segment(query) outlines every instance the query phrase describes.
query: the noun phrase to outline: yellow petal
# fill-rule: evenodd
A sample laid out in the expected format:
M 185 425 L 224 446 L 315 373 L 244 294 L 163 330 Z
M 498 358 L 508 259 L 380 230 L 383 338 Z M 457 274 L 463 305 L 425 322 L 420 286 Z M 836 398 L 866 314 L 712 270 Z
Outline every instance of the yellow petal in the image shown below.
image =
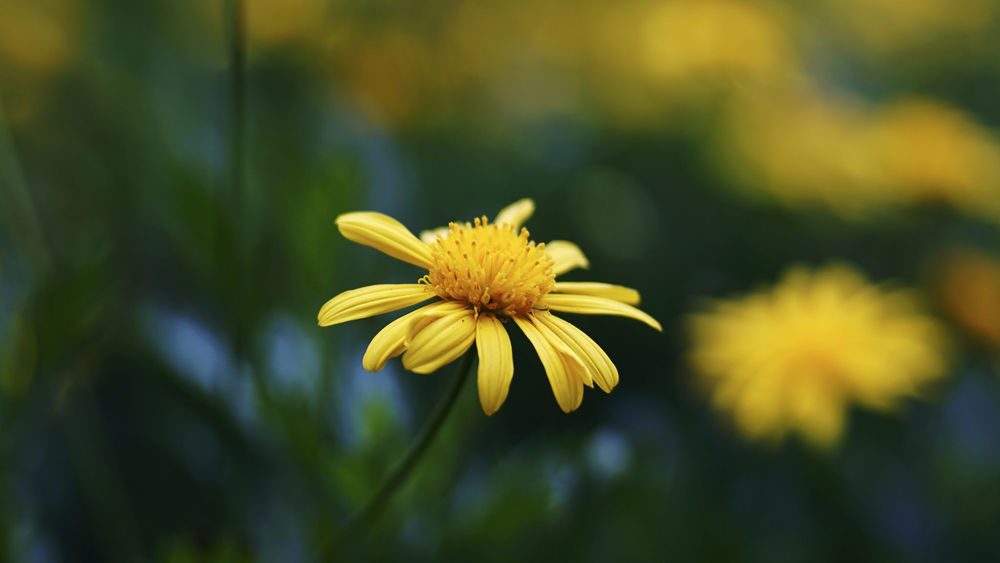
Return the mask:
M 422 231 L 419 235 L 420 240 L 429 245 L 436 241 L 438 237 L 445 238 L 448 234 L 450 230 L 449 227 L 439 227 L 434 229 Z
M 561 409 L 567 413 L 576 409 L 582 401 L 583 391 L 583 381 L 574 374 L 574 369 L 583 369 L 582 363 L 574 355 L 562 354 L 536 325 L 534 319 L 530 317 L 515 316 L 514 320 L 528 338 L 536 350 L 543 365 L 555 397 Z
M 644 312 L 632 306 L 609 299 L 594 296 L 582 295 L 556 294 L 550 293 L 542 297 L 538 302 L 538 306 L 545 307 L 558 311 L 582 314 L 599 314 L 623 316 L 635 319 L 645 323 L 657 330 L 662 332 L 662 327 L 656 320 Z
M 363 368 L 369 371 L 380 371 L 388 360 L 401 354 L 405 349 L 405 342 L 411 333 L 421 329 L 435 319 L 446 314 L 455 312 L 459 308 L 465 308 L 461 304 L 449 301 L 441 301 L 422 307 L 395 320 L 380 331 L 372 340 L 367 349 L 363 358 Z
M 545 318 L 553 316 L 547 311 L 538 311 L 532 315 L 534 325 L 546 340 L 562 355 L 574 358 L 578 361 L 572 361 L 567 363 L 567 369 L 573 374 L 581 380 L 584 385 L 592 388 L 594 383 L 591 371 L 585 361 L 567 341 L 560 335 L 554 332 L 545 321 Z
M 485 415 L 491 415 L 498 410 L 507 397 L 514 370 L 511 343 L 505 327 L 495 316 L 488 314 L 480 314 L 477 321 L 475 338 L 479 360 L 478 373 L 478 388 L 480 401 Z
M 553 274 L 557 276 L 578 267 L 585 268 L 589 268 L 589 262 L 578 246 L 568 241 L 556 240 L 545 243 L 545 250 L 553 260 Z
M 844 415 L 845 405 L 840 393 L 823 384 L 802 384 L 797 385 L 796 393 L 786 396 L 788 416 L 797 429 L 814 444 L 823 448 L 835 446 L 843 433 L 845 424 Z
M 619 376 L 617 368 L 599 345 L 585 333 L 574 325 L 552 314 L 544 313 L 535 316 L 558 337 L 562 339 L 585 364 L 593 379 L 601 389 L 608 393 L 618 384 Z
M 435 296 L 434 292 L 422 284 L 380 284 L 346 291 L 333 298 L 323 305 L 318 315 L 319 326 L 328 326 L 362 318 L 365 318 L 393 311 L 419 303 Z
M 389 216 L 375 212 L 354 212 L 341 215 L 335 220 L 342 235 L 349 240 L 375 248 L 388 255 L 406 262 L 428 269 L 432 268 L 431 252 L 427 244 L 416 237 L 403 225 Z
M 466 308 L 456 313 L 450 313 L 437 319 L 413 332 L 405 343 L 406 350 L 402 359 L 405 368 L 416 373 L 431 373 L 461 356 L 475 342 L 476 324 L 473 310 Z
M 498 213 L 493 222 L 495 224 L 508 224 L 516 231 L 520 229 L 524 222 L 533 214 L 535 207 L 533 200 L 525 198 L 507 206 Z
M 640 302 L 640 296 L 637 290 L 623 286 L 603 283 L 591 282 L 555 282 L 552 292 L 563 293 L 589 295 L 610 299 L 632 305 L 638 305 Z

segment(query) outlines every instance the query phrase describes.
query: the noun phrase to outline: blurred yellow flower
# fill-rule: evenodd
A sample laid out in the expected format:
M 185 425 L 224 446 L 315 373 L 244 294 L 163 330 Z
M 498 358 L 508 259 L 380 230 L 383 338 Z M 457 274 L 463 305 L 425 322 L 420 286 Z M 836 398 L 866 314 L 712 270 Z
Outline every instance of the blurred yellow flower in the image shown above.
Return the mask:
M 940 299 L 948 313 L 973 335 L 993 347 L 1000 350 L 1000 260 L 981 253 L 969 251 L 962 251 L 946 258 L 940 266 L 938 273 L 938 292 Z
M 676 0 L 650 4 L 644 13 L 634 21 L 635 31 L 622 37 L 633 37 L 639 46 L 634 56 L 650 77 L 673 81 L 717 76 L 730 78 L 752 76 L 767 76 L 785 72 L 794 58 L 786 33 L 779 21 L 760 4 L 733 0 Z
M 774 6 L 734 0 L 670 0 L 663 2 L 637 2 L 618 5 L 595 18 L 592 60 L 588 66 L 591 86 L 617 118 L 631 120 L 630 125 L 641 127 L 662 126 L 662 119 L 651 121 L 650 116 L 684 118 L 692 109 L 710 107 L 734 92 L 793 81 L 801 72 L 784 13 Z
M 868 108 L 858 100 L 821 95 L 806 87 L 782 92 L 763 91 L 731 99 L 715 152 L 736 184 L 771 194 L 790 204 L 821 203 L 849 217 L 886 206 L 929 201 L 946 203 L 968 213 L 995 220 L 1000 219 L 1000 141 L 961 112 L 940 102 L 910 98 L 879 108 Z
M 270 46 L 287 42 L 306 41 L 320 37 L 323 33 L 329 2 L 322 0 L 253 0 L 246 2 L 246 24 L 248 41 L 253 46 Z M 217 7 L 216 12 L 222 13 Z
M 1000 218 L 1000 143 L 988 132 L 963 113 L 942 103 L 910 98 L 888 106 L 877 113 L 857 140 L 858 147 L 870 157 L 873 180 L 886 188 L 886 199 L 909 201 L 929 200 L 947 202 L 970 213 Z
M 691 357 L 694 369 L 710 388 L 713 405 L 731 415 L 738 429 L 750 438 L 779 440 L 794 430 L 817 446 L 833 446 L 842 435 L 846 409 L 855 402 L 881 411 L 891 408 L 901 397 L 914 395 L 926 383 L 945 374 L 944 332 L 937 322 L 920 311 L 914 297 L 908 293 L 881 289 L 868 283 L 860 274 L 846 266 L 830 266 L 814 272 L 799 267 L 790 270 L 776 287 L 741 299 L 717 303 L 709 311 L 692 316 L 693 346 Z
M 0 68 L 6 63 L 21 68 L 43 73 L 51 72 L 64 67 L 73 55 L 80 13 L 78 0 L 54 0 L 47 2 L 39 2 L 32 0 L 6 0 L 0 3 Z
M 43 2 L 32 0 L 2 0 L 0 4 L 0 74 L 4 99 L 5 118 L 14 125 L 24 122 L 30 122 L 39 115 L 58 90 L 53 87 L 53 79 L 59 76 L 81 52 L 80 30 L 85 20 L 80 0 L 54 0 Z
M 344 292 L 325 303 L 317 316 L 321 327 L 398 310 L 437 297 L 437 301 L 394 320 L 375 336 L 364 355 L 363 366 L 370 371 L 379 371 L 389 359 L 401 355 L 404 368 L 417 373 L 430 373 L 458 358 L 475 343 L 479 357 L 478 387 L 481 406 L 489 416 L 504 403 L 514 371 L 511 344 L 504 325 L 511 321 L 523 331 L 539 354 L 558 404 L 565 413 L 574 410 L 581 404 L 584 384 L 609 392 L 619 382 L 617 369 L 602 349 L 581 330 L 551 312 L 616 315 L 635 318 L 661 331 L 658 321 L 633 306 L 639 303 L 639 292 L 625 287 L 600 283 L 555 281 L 556 276 L 577 267 L 587 267 L 588 261 L 577 246 L 565 240 L 536 245 L 521 226 L 534 211 L 534 202 L 525 198 L 500 211 L 492 224 L 484 217 L 472 223 L 451 223 L 448 228 L 425 232 L 419 239 L 397 221 L 375 211 L 347 213 L 337 218 L 337 226 L 345 238 L 377 249 L 393 257 L 429 270 L 417 283 L 374 285 Z
M 827 25 L 846 33 L 853 45 L 867 49 L 875 53 L 888 53 L 909 51 L 916 48 L 924 50 L 935 47 L 938 56 L 943 49 L 957 56 L 967 56 L 961 48 L 955 49 L 957 41 L 967 40 L 970 36 L 989 33 L 1000 6 L 995 0 L 963 0 L 960 10 L 952 0 L 824 0 L 826 10 L 821 16 Z
M 885 197 L 874 191 L 868 157 L 861 152 L 856 141 L 863 119 L 863 114 L 857 102 L 851 99 L 824 96 L 807 87 L 767 89 L 735 97 L 728 104 L 714 154 L 735 184 L 753 191 L 767 193 L 791 205 L 822 204 L 848 216 L 867 210 L 883 201 Z

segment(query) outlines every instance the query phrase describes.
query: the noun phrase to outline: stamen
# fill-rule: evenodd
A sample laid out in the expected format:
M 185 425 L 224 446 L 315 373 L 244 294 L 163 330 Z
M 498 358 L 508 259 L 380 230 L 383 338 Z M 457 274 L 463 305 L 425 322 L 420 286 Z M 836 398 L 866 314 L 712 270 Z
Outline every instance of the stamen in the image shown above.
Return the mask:
M 499 315 L 503 318 L 531 312 L 539 298 L 549 292 L 554 285 L 553 264 L 542 244 L 536 244 L 529 239 L 530 233 L 524 227 L 519 231 L 489 223 L 486 217 L 474 218 L 474 225 L 467 222 L 463 224 L 450 223 L 448 233 L 431 244 L 434 267 L 419 282 L 429 284 L 441 298 L 465 302 L 473 307 L 477 314 L 483 310 Z

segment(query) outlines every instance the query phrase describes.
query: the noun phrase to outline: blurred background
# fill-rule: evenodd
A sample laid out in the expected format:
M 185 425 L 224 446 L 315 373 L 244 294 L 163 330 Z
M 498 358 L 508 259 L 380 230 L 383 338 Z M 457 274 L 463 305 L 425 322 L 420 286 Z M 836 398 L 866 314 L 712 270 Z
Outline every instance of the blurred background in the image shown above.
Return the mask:
M 992 0 L 858 0 L 470 1 L 246 0 L 244 4 L 199 0 L 0 0 L 0 559 L 16 561 L 314 561 L 330 556 L 392 561 L 525 560 L 945 561 L 988 559 L 1000 550 L 1000 4 Z M 641 290 L 644 309 L 664 323 L 663 335 L 624 318 L 571 318 L 607 350 L 622 374 L 612 395 L 587 389 L 581 409 L 567 416 L 558 409 L 536 355 L 523 337 L 513 336 L 516 375 L 504 408 L 487 419 L 469 383 L 438 440 L 360 549 L 329 552 L 329 539 L 365 502 L 412 442 L 455 368 L 430 376 L 405 373 L 396 359 L 377 375 L 363 372 L 360 356 L 390 315 L 320 330 L 315 324 L 318 307 L 341 291 L 375 283 L 412 283 L 424 272 L 341 238 L 332 220 L 343 211 L 376 210 L 394 216 L 415 232 L 496 211 L 523 196 L 539 206 L 528 226 L 535 240 L 571 239 L 589 255 L 591 267 L 563 279 L 621 283 Z M 747 441 L 707 400 L 690 369 L 688 318 L 708 299 L 739 296 L 774 284 L 790 264 L 821 265 L 833 260 L 850 264 L 874 282 L 914 289 L 952 338 L 949 373 L 920 401 L 907 401 L 892 415 L 853 409 L 838 447 L 821 451 L 795 438 L 771 445 Z

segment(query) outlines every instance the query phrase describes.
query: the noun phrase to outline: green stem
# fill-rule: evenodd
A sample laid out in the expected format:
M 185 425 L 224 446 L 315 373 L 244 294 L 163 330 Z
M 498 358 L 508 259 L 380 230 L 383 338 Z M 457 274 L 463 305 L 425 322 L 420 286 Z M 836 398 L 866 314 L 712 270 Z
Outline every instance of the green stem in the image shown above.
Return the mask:
M 475 349 L 471 349 L 462 360 L 448 390 L 437 405 L 415 444 L 403 460 L 389 476 L 350 526 L 345 531 L 357 530 L 363 533 L 370 530 L 386 507 L 393 496 L 406 481 L 437 435 L 453 406 L 472 370 L 473 359 L 476 355 Z

